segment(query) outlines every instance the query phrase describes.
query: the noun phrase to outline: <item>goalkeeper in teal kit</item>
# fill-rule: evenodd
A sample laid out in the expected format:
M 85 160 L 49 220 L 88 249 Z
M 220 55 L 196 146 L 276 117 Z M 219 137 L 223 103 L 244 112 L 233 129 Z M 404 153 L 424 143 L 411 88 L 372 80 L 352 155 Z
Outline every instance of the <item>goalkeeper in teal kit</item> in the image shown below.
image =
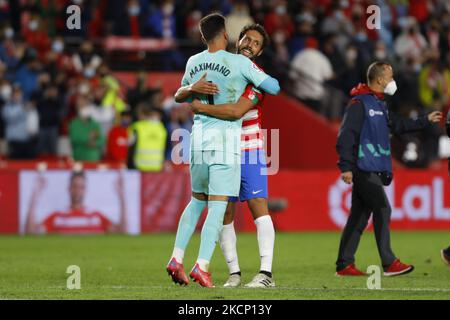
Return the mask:
M 183 212 L 179 222 L 173 253 L 166 270 L 176 284 L 186 285 L 190 282 L 184 271 L 183 264 L 184 252 L 195 229 L 199 218 L 206 205 L 208 206 L 208 214 L 201 232 L 200 248 L 197 261 L 190 273 L 190 277 L 204 287 L 214 287 L 208 268 L 223 224 L 223 220 L 229 197 L 238 196 L 240 187 L 241 151 L 241 130 L 242 120 L 228 121 L 199 114 L 195 114 L 191 137 L 191 161 L 190 165 L 192 196 L 191 200 Z M 191 101 L 196 98 L 206 104 L 218 104 L 235 103 L 240 97 L 249 83 L 270 94 L 277 94 L 280 89 L 277 80 L 267 75 L 250 60 L 244 56 L 227 52 L 228 37 L 225 30 L 225 18 L 218 14 L 211 14 L 200 20 L 200 31 L 208 49 L 190 58 L 187 63 L 182 85 L 175 95 L 176 102 Z

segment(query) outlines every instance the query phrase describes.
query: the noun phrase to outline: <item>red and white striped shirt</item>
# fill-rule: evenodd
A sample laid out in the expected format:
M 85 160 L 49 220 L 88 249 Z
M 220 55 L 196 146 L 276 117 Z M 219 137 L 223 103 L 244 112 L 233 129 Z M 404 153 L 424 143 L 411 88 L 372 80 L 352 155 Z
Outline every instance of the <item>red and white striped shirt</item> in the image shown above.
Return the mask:
M 244 151 L 259 150 L 264 148 L 264 138 L 263 134 L 261 130 L 261 114 L 262 110 L 261 105 L 264 98 L 264 93 L 259 90 L 252 85 L 248 85 L 245 90 L 242 96 L 252 101 L 254 105 L 243 117 L 242 129 L 241 138 L 241 150 Z

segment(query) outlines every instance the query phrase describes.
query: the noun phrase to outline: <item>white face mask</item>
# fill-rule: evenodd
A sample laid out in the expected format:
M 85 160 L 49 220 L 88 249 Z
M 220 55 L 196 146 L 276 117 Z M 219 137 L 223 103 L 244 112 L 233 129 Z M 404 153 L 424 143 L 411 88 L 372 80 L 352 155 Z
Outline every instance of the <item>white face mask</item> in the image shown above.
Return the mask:
M 397 86 L 395 80 L 391 80 L 386 86 L 384 90 L 384 93 L 392 96 L 396 92 L 397 88 Z
M 84 70 L 84 75 L 86 78 L 90 78 L 94 77 L 95 73 L 95 70 L 93 68 L 89 68 L 89 67 Z
M 37 30 L 38 28 L 38 21 L 34 20 L 31 20 L 28 25 L 29 29 L 33 31 Z
M 377 49 L 374 54 L 375 58 L 378 60 L 384 60 L 387 56 L 386 51 L 378 49 Z
M 279 15 L 284 15 L 287 11 L 286 7 L 282 5 L 280 5 L 275 8 L 275 12 Z
M 64 49 L 64 44 L 60 41 L 54 41 L 52 45 L 52 50 L 57 53 L 61 53 Z
M 0 92 L 1 97 L 5 100 L 9 100 L 10 99 L 12 94 L 12 90 L 11 86 L 7 85 L 5 85 L 1 87 Z
M 140 7 L 138 6 L 133 5 L 128 8 L 128 12 L 130 16 L 138 16 L 140 12 Z
M 8 39 L 9 39 L 13 38 L 14 34 L 14 30 L 11 28 L 7 28 L 4 32 L 5 37 Z
M 78 88 L 78 92 L 83 95 L 88 94 L 90 89 L 89 85 L 85 84 L 80 84 Z
M 90 108 L 86 107 L 84 107 L 79 110 L 79 114 L 80 118 L 85 119 L 89 118 L 91 115 Z

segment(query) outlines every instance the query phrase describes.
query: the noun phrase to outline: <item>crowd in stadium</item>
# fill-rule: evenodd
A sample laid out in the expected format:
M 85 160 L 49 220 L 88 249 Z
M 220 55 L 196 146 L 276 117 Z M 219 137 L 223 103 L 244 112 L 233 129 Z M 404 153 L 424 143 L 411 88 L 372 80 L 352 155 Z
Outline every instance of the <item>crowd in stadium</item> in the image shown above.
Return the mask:
M 0 0 L 0 74 L 1 136 L 6 142 L 9 159 L 33 159 L 44 155 L 53 156 L 58 155 L 58 137 L 69 135 L 73 151 L 80 144 L 88 146 L 89 152 L 76 152 L 75 160 L 123 159 L 124 152 L 110 150 L 108 141 L 115 126 L 117 134 L 137 118 L 136 110 L 141 103 L 157 111 L 169 134 L 177 127 L 190 128 L 191 118 L 188 110 L 174 103 L 172 97 L 164 97 L 157 84 L 147 83 L 145 70 L 139 73 L 136 88 L 125 88 L 112 74 L 119 66 L 109 64 L 101 45 L 101 40 L 110 35 L 144 38 L 172 39 L 180 43 L 179 48 L 164 55 L 167 60 L 158 66 L 165 71 L 183 71 L 186 60 L 194 49 L 201 50 L 201 39 L 197 25 L 202 16 L 215 10 L 225 15 L 231 46 L 235 43 L 241 28 L 248 23 L 257 22 L 265 27 L 272 40 L 260 61 L 267 71 L 279 79 L 284 90 L 334 123 L 340 121 L 351 89 L 359 82 L 365 82 L 364 71 L 373 60 L 383 60 L 393 64 L 399 91 L 391 102 L 394 109 L 405 116 L 413 117 L 429 110 L 448 111 L 450 98 L 450 2 L 443 0 L 307 0 L 302 1 L 262 0 L 81 0 L 9 1 Z M 425 166 L 437 157 L 437 143 L 427 143 L 442 134 L 442 127 L 434 126 L 424 133 L 411 135 L 399 144 L 414 140 L 419 148 L 426 148 L 417 166 Z M 81 30 L 66 29 L 66 8 L 73 4 L 81 6 Z M 367 29 L 367 5 L 379 5 L 381 29 Z M 84 135 L 79 132 L 93 132 Z

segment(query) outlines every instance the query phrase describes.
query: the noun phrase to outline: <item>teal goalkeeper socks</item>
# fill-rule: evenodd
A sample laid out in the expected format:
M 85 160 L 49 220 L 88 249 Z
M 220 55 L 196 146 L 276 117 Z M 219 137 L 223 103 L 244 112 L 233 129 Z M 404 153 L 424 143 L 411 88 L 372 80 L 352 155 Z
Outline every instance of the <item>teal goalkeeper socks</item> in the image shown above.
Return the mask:
M 204 208 L 207 202 L 199 200 L 193 197 L 183 212 L 179 222 L 176 237 L 175 243 L 175 247 L 180 249 L 185 250 L 193 233 L 194 233 L 197 223 Z
M 212 256 L 221 231 L 223 226 L 223 220 L 225 212 L 228 202 L 224 201 L 208 201 L 208 214 L 201 232 L 201 238 L 199 254 L 198 259 L 206 260 L 207 261 L 211 261 Z

